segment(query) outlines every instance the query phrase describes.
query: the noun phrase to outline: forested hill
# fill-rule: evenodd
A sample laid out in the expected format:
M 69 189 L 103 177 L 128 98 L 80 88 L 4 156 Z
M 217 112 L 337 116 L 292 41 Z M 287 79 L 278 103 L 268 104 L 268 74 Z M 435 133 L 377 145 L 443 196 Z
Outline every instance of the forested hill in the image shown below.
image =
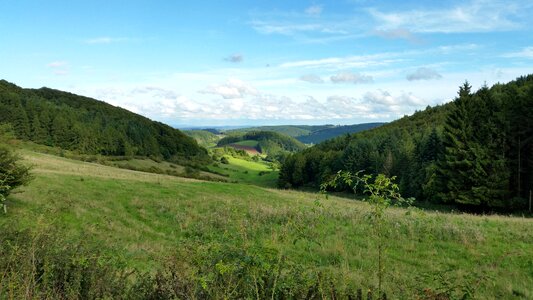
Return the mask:
M 279 133 L 293 137 L 305 144 L 316 144 L 328 139 L 329 139 L 348 133 L 353 133 L 374 128 L 382 125 L 385 123 L 362 123 L 364 124 L 344 125 L 334 125 L 330 124 L 322 125 L 288 125 L 266 126 L 244 128 L 229 130 L 227 134 L 243 134 L 254 131 L 270 131 Z
M 426 109 L 375 129 L 326 141 L 287 158 L 281 169 L 279 183 L 281 187 L 317 186 L 339 170 L 358 171 L 363 170 L 367 173 L 384 173 L 391 176 L 396 176 L 403 196 L 439 203 L 450 203 L 485 209 L 524 209 L 528 202 L 529 193 L 533 188 L 533 74 L 505 84 L 497 84 L 491 87 L 483 87 L 474 93 L 468 83 L 461 86 L 458 95 L 454 101 L 444 105 Z
M 195 139 L 198 143 L 200 145 L 203 147 L 210 147 L 215 146 L 220 139 L 220 137 L 216 134 L 211 131 L 207 130 L 183 130 L 184 133 L 189 136 Z
M 47 88 L 35 89 L 23 89 L 4 80 L 0 80 L 0 123 L 11 123 L 18 138 L 64 149 L 77 151 L 88 154 L 98 154 L 118 156 L 151 156 L 179 162 L 191 162 L 200 163 L 207 162 L 209 158 L 205 149 L 199 146 L 195 140 L 176 129 L 98 100 Z
M 362 131 L 367 130 L 381 126 L 386 123 L 364 123 L 362 124 L 347 125 L 337 126 L 333 126 L 326 128 L 321 129 L 311 132 L 307 135 L 302 135 L 295 138 L 300 141 L 307 144 L 316 144 L 324 141 L 344 134 L 351 133 L 356 133 Z
M 253 131 L 245 133 L 237 133 L 225 137 L 218 142 L 218 146 L 222 146 L 249 140 L 258 142 L 256 147 L 258 151 L 271 156 L 277 156 L 284 152 L 293 152 L 302 150 L 306 148 L 306 146 L 292 137 L 275 132 L 267 131 Z

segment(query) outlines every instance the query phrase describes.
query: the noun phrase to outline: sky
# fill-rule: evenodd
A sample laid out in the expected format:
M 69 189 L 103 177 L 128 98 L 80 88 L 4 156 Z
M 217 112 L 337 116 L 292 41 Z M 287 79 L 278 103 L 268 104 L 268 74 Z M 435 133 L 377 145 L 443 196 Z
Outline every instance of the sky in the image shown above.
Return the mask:
M 461 84 L 467 79 L 475 90 L 485 84 L 503 83 L 533 72 L 533 2 L 509 0 L 417 1 L 375 1 L 367 0 L 309 1 L 246 0 L 238 1 L 142 1 L 130 0 L 54 1 L 0 0 L 0 78 L 26 88 L 49 87 L 95 98 L 174 126 L 217 126 L 301 124 L 352 124 L 393 120 L 416 111 L 453 100 Z

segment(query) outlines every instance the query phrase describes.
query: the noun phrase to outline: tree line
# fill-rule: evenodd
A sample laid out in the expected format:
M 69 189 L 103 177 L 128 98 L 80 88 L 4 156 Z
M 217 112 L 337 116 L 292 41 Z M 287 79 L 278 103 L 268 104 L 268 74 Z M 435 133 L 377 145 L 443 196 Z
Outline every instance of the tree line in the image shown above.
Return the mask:
M 154 121 L 128 111 L 97 100 L 47 88 L 35 89 L 24 89 L 1 79 L 0 84 L 0 123 L 7 123 L 12 124 L 16 135 L 19 139 L 87 154 L 98 154 L 116 156 L 151 156 L 174 161 L 204 163 L 208 161 L 209 157 L 206 150 L 198 145 L 195 140 L 187 136 L 180 131 L 162 123 Z
M 375 129 L 326 141 L 287 158 L 280 171 L 279 186 L 283 188 L 309 186 L 317 188 L 340 170 L 355 172 L 362 170 L 368 174 L 384 174 L 397 177 L 402 195 L 433 203 L 446 203 L 486 210 L 497 209 L 513 210 L 524 209 L 533 186 L 533 75 L 527 75 L 506 84 L 497 84 L 491 87 L 484 86 L 474 93 L 467 81 L 459 89 L 458 95 L 451 103 L 429 108 Z

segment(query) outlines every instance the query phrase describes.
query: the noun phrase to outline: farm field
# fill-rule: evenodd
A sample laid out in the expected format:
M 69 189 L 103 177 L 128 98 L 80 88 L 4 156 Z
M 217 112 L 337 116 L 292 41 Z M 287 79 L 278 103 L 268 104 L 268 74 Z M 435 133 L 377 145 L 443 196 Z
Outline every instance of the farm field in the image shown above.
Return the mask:
M 376 286 L 376 243 L 368 222 L 369 207 L 366 203 L 333 197 L 325 198 L 313 193 L 269 189 L 248 184 L 216 183 L 134 171 L 87 163 L 24 150 L 24 162 L 33 164 L 34 180 L 8 199 L 9 213 L 0 217 L 0 226 L 38 232 L 48 227 L 58 228 L 66 243 L 75 243 L 82 240 L 100 249 L 106 255 L 120 257 L 127 267 L 151 272 L 163 264 L 167 256 L 188 254 L 181 257 L 192 269 L 205 252 L 214 257 L 194 272 L 208 272 L 204 279 L 209 283 L 209 272 L 230 276 L 236 275 L 240 261 L 238 253 L 252 255 L 273 253 L 274 257 L 283 257 L 283 264 L 274 258 L 281 270 L 300 270 L 303 277 L 321 273 L 340 289 L 361 288 L 368 289 Z M 390 299 L 412 299 L 429 291 L 451 290 L 452 295 L 470 294 L 473 299 L 529 299 L 533 297 L 533 220 L 528 218 L 497 216 L 478 216 L 463 214 L 446 214 L 409 209 L 389 209 L 386 216 L 388 229 L 384 288 Z M 256 172 L 267 169 L 246 161 L 232 160 L 230 165 L 235 171 L 247 169 Z M 286 277 L 286 285 L 294 280 Z

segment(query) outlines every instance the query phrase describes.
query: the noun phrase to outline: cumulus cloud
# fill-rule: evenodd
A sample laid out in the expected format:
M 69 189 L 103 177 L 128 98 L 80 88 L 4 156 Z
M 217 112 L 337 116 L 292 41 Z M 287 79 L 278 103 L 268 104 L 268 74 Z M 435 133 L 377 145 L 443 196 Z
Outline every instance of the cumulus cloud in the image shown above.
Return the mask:
M 321 14 L 323 10 L 323 7 L 320 5 L 313 5 L 305 9 L 305 13 L 308 15 L 315 16 L 317 16 Z
M 317 75 L 313 74 L 305 74 L 307 75 L 302 75 L 300 78 L 300 80 L 305 81 L 311 83 L 324 83 L 324 81 L 322 78 Z
M 230 55 L 223 60 L 234 63 L 239 63 L 243 61 L 244 59 L 244 58 L 242 54 L 234 54 Z
M 355 84 L 362 83 L 369 83 L 373 81 L 373 78 L 370 76 L 350 72 L 346 71 L 342 71 L 344 72 L 340 72 L 335 75 L 331 76 L 330 79 L 333 83 L 351 83 Z
M 226 99 L 231 99 L 242 98 L 248 95 L 258 95 L 259 93 L 256 89 L 247 83 L 240 80 L 232 78 L 227 80 L 226 83 L 220 84 L 211 85 L 198 92 L 205 94 L 213 94 L 218 95 Z
M 137 86 L 126 88 L 119 88 L 115 87 L 98 90 L 96 94 L 89 95 L 140 114 L 156 119 L 172 120 L 176 122 L 189 122 L 187 120 L 233 120 L 243 119 L 254 120 L 310 120 L 327 122 L 333 120 L 357 120 L 361 122 L 368 120 L 395 118 L 410 113 L 415 109 L 420 109 L 426 106 L 427 102 L 410 93 L 401 92 L 396 94 L 381 90 L 370 91 L 358 97 L 354 97 L 342 95 L 332 95 L 318 99 L 309 95 L 303 99 L 299 99 L 278 95 L 259 93 L 245 97 L 220 99 L 216 101 L 210 101 L 181 94 L 174 89 L 157 86 Z
M 424 67 L 420 67 L 422 68 L 419 68 L 414 72 L 406 76 L 406 79 L 410 81 L 420 80 L 424 80 L 439 79 L 443 76 L 436 71 L 432 69 Z
M 377 110 L 386 110 L 397 111 L 403 108 L 410 107 L 425 105 L 425 101 L 415 96 L 411 93 L 403 93 L 398 96 L 394 96 L 387 91 L 381 90 L 376 91 L 368 92 L 363 96 L 364 102 L 373 105 L 378 105 L 374 107 Z

